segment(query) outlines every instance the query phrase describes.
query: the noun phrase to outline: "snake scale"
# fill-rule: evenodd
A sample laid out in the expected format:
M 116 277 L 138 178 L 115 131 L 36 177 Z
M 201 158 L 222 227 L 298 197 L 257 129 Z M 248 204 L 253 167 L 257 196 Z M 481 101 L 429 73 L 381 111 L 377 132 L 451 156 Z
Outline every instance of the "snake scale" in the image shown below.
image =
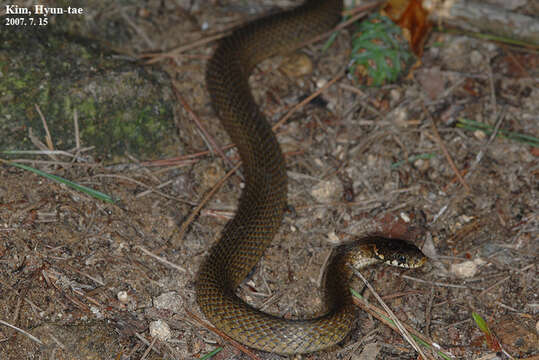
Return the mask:
M 281 223 L 286 204 L 287 190 L 287 178 L 284 158 L 275 136 L 252 96 L 248 82 L 249 75 L 256 64 L 268 57 L 289 52 L 302 42 L 330 29 L 340 20 L 343 7 L 342 0 L 309 0 L 301 6 L 256 20 L 236 30 L 229 36 L 221 40 L 207 66 L 206 81 L 212 104 L 225 129 L 238 150 L 243 166 L 245 184 L 235 217 L 225 225 L 220 239 L 212 248 L 201 266 L 196 283 L 196 296 L 198 305 L 209 321 L 232 338 L 252 348 L 280 354 L 308 353 L 326 348 L 339 342 L 346 336 L 353 326 L 355 315 L 348 284 L 351 273 L 349 262 L 359 268 L 381 260 L 373 258 L 376 253 L 386 250 L 385 261 L 408 266 L 411 257 L 416 264 L 425 261 L 418 249 L 401 241 L 372 237 L 356 243 L 339 247 L 333 251 L 332 260 L 326 270 L 323 285 L 324 298 L 329 310 L 326 314 L 313 319 L 299 320 L 288 320 L 259 311 L 246 303 L 236 295 L 236 289 L 258 262 L 271 242 Z

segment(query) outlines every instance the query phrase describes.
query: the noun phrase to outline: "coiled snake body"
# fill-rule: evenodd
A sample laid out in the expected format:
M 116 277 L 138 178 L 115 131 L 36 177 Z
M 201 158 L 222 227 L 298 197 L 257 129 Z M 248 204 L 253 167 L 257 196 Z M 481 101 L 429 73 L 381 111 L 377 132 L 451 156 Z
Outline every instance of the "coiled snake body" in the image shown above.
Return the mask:
M 248 82 L 248 76 L 255 65 L 267 57 L 288 52 L 304 41 L 332 28 L 341 18 L 342 0 L 311 0 L 299 7 L 257 20 L 235 31 L 221 42 L 207 66 L 206 80 L 213 107 L 238 150 L 242 161 L 245 186 L 240 198 L 236 215 L 225 227 L 219 240 L 211 249 L 200 269 L 196 283 L 197 302 L 208 320 L 225 333 L 240 342 L 256 349 L 282 354 L 306 353 L 316 351 L 340 342 L 352 328 L 355 312 L 348 286 L 350 271 L 348 263 L 355 263 L 357 267 L 379 261 L 375 256 L 378 251 L 386 251 L 384 260 L 395 263 L 414 261 L 421 264 L 424 260 L 418 249 L 400 241 L 372 237 L 356 244 L 342 246 L 333 251 L 333 260 L 325 271 L 324 294 L 330 312 L 320 317 L 306 320 L 289 320 L 264 313 L 248 305 L 235 294 L 235 290 L 259 261 L 280 226 L 286 203 L 287 179 L 284 159 L 275 136 L 252 96 Z

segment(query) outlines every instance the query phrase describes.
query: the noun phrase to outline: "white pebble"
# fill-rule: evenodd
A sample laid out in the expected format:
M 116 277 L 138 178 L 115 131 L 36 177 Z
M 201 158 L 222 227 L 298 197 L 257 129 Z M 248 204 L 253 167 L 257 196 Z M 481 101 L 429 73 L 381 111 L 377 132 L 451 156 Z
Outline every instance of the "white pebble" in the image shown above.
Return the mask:
M 316 83 L 317 88 L 321 88 L 325 85 L 327 84 L 327 80 L 322 78 L 321 78 L 317 80 Z
M 172 292 L 163 293 L 154 299 L 154 306 L 159 309 L 164 309 L 169 310 L 175 313 L 182 313 L 183 300 L 176 292 L 172 291 Z
M 151 336 L 158 339 L 162 341 L 164 341 L 168 340 L 171 336 L 171 332 L 170 328 L 168 324 L 161 320 L 158 320 L 151 322 L 149 326 L 150 336 Z
M 121 303 L 125 304 L 129 302 L 129 296 L 127 292 L 128 291 L 119 291 L 117 294 L 117 298 Z
M 401 212 L 400 215 L 401 219 L 406 223 L 410 223 L 411 220 L 407 213 Z
M 342 183 L 338 179 L 334 178 L 335 179 L 325 181 L 321 181 L 317 184 L 311 189 L 311 195 L 320 203 L 330 203 L 336 200 L 338 200 L 342 193 Z
M 485 261 L 480 258 L 478 258 L 472 261 L 467 261 L 457 264 L 452 264 L 449 271 L 459 278 L 467 278 L 475 276 L 479 270 L 480 266 L 486 263 Z
M 342 242 L 333 230 L 332 232 L 328 233 L 328 239 L 329 243 L 334 244 L 339 244 Z

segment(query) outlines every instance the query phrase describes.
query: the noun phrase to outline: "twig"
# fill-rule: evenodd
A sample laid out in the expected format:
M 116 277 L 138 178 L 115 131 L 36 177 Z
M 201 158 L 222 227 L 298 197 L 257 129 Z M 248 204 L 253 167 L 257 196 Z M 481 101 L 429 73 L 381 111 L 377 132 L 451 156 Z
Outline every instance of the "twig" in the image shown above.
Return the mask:
M 184 268 L 167 260 L 166 259 L 155 254 L 148 250 L 142 246 L 141 247 L 140 245 L 135 247 L 139 249 L 147 255 L 170 267 L 180 271 L 182 272 L 186 272 L 188 271 Z
M 45 118 L 38 105 L 39 104 L 34 104 L 35 106 L 35 108 L 39 115 L 42 121 L 46 135 L 46 140 L 47 146 L 49 150 L 54 150 L 54 147 L 52 142 L 52 138 Z
M 43 309 L 38 306 L 30 300 L 25 296 L 22 297 L 25 302 L 30 305 L 30 306 L 34 311 L 36 313 L 37 317 L 42 317 L 39 313 L 44 311 Z M 18 291 L 17 290 L 7 283 L 5 283 L 1 278 L 0 280 L 0 285 L 4 286 L 5 287 L 14 292 Z M 37 311 L 36 310 L 36 309 L 40 311 L 39 312 Z
M 489 83 L 490 95 L 491 99 L 492 113 L 494 114 L 494 118 L 496 118 L 497 104 L 496 96 L 494 79 L 493 77 L 492 68 L 490 65 L 489 61 L 485 61 L 485 65 L 486 65 Z
M 511 278 L 511 276 L 507 276 L 505 277 L 491 286 L 484 290 L 479 294 L 479 298 L 480 297 L 488 293 L 489 292 L 494 288 L 500 285 L 505 282 Z
M 479 291 L 484 291 L 484 289 L 482 288 L 473 287 L 462 285 L 461 285 L 446 283 L 439 282 L 429 281 L 417 278 L 406 275 L 402 275 L 402 278 L 418 282 L 437 286 L 442 287 L 458 288 Z
M 2 324 L 21 333 L 40 345 L 44 345 L 44 343 L 36 337 L 25 331 L 21 329 L 2 320 L 0 320 L 0 324 Z
M 427 358 L 415 340 L 404 326 L 378 294 L 363 275 L 362 276 L 361 272 L 354 268 L 352 268 L 354 274 L 360 278 L 368 288 L 377 300 L 382 306 L 393 321 L 395 325 L 398 329 L 405 340 L 421 355 L 423 359 L 427 359 Z M 433 358 L 429 356 L 431 359 Z
M 33 134 L 33 131 L 31 127 L 28 130 L 28 136 L 33 144 L 39 149 L 43 151 L 50 151 L 50 148 L 49 148 L 39 139 Z M 52 160 L 57 161 L 59 160 L 57 159 L 55 155 L 51 154 L 47 154 Z
M 153 187 L 136 194 L 135 197 L 137 199 L 145 196 L 153 192 L 154 190 L 154 188 Z M 169 185 L 174 181 L 172 180 L 168 180 L 156 186 L 155 189 L 161 189 Z
M 171 196 L 158 190 L 154 187 L 147 185 L 144 183 L 123 175 L 109 174 L 98 174 L 93 176 L 93 177 L 98 178 L 116 178 L 132 182 L 140 186 L 150 190 L 151 189 L 153 193 L 161 196 L 165 198 L 183 203 L 190 205 L 194 205 L 194 202 L 187 201 L 182 199 L 179 199 L 173 196 Z
M 222 177 L 204 197 L 191 213 L 187 219 L 183 222 L 179 230 L 178 237 L 174 241 L 174 245 L 179 245 L 189 226 L 194 220 L 202 208 L 224 183 L 241 165 L 241 161 L 233 167 L 229 172 Z
M 295 112 L 299 110 L 315 98 L 332 85 L 337 81 L 341 79 L 345 74 L 342 72 L 329 81 L 323 86 L 315 92 L 296 105 L 291 109 L 271 128 L 275 131 L 291 117 Z
M 441 138 L 435 121 L 432 117 L 430 113 L 423 102 L 421 102 L 421 107 L 422 105 L 423 110 L 431 122 L 433 131 L 436 139 L 446 158 L 454 172 L 458 178 L 460 182 L 464 187 L 466 189 L 467 193 L 471 193 L 471 189 L 462 176 L 460 170 L 456 166 L 450 154 Z
M 141 27 L 137 26 L 125 12 L 126 11 L 120 11 L 121 16 L 128 24 L 128 25 L 132 27 L 135 31 L 146 43 L 150 48 L 155 48 L 156 46 L 155 44 L 147 33 Z
M 158 183 L 162 182 L 161 181 L 158 177 L 153 174 L 146 166 L 142 165 L 140 161 L 134 156 L 127 152 L 125 152 L 125 155 L 132 161 L 138 165 L 139 165 L 142 170 L 153 180 Z
M 18 155 L 60 155 L 67 156 L 72 158 L 76 155 L 74 155 L 66 151 L 60 150 L 6 150 L 1 152 L 5 154 Z
M 149 347 L 150 347 L 151 343 L 143 336 L 138 333 L 135 333 L 135 336 L 144 344 Z M 151 347 L 152 350 L 156 353 L 160 355 L 162 355 L 162 354 L 157 348 Z
M 181 46 L 168 52 L 162 53 L 145 53 L 140 56 L 140 58 L 151 58 L 144 63 L 148 65 L 153 64 L 160 61 L 168 58 L 172 58 L 184 52 L 198 47 L 206 44 L 213 41 L 224 37 L 228 35 L 228 33 L 221 33 L 216 35 L 207 37 L 183 46 Z
M 77 152 L 79 152 L 81 147 L 80 136 L 79 126 L 78 119 L 78 114 L 77 109 L 74 109 L 74 122 L 75 140 L 76 148 Z
M 141 165 L 150 167 L 153 166 L 160 166 L 175 165 L 178 161 L 191 160 L 213 153 L 209 150 L 205 150 L 193 154 L 189 154 L 175 157 L 166 159 L 148 161 L 140 163 Z M 221 147 L 224 151 L 234 147 L 233 143 Z
M 78 160 L 82 151 L 81 148 L 80 133 L 78 117 L 78 113 L 77 109 L 74 109 L 73 119 L 74 125 L 75 148 L 75 149 L 70 150 L 74 152 L 74 157 L 72 161 L 74 163 Z
M 225 155 L 222 149 L 213 138 L 205 128 L 200 121 L 198 117 L 187 102 L 182 96 L 178 90 L 176 86 L 174 86 L 174 91 L 176 95 L 180 102 L 188 113 L 198 128 L 202 133 L 203 137 L 209 146 L 209 148 L 218 154 L 230 167 L 234 167 L 234 163 Z M 237 175 L 242 179 L 244 178 L 238 170 Z
M 466 173 L 465 177 L 469 177 L 470 175 L 476 167 L 481 160 L 487 147 L 489 146 L 496 137 L 499 131 L 501 124 L 505 118 L 505 111 L 502 111 L 496 124 L 494 129 L 491 134 L 490 138 L 488 140 L 477 154 L 474 161 L 468 170 L 467 175 Z
M 68 294 L 63 288 L 59 288 L 54 281 L 50 278 L 53 277 L 56 282 L 60 276 L 56 271 L 43 269 L 41 270 L 41 274 L 47 284 L 48 285 L 66 298 L 86 313 L 90 313 L 90 307 L 81 301 L 79 299 Z
M 154 337 L 152 341 L 147 348 L 144 353 L 140 360 L 142 360 L 146 359 L 148 355 L 153 348 L 158 338 L 156 337 Z
M 394 324 L 392 320 L 390 320 L 388 314 L 383 310 L 365 301 L 359 294 L 355 294 L 353 290 L 354 296 L 353 300 L 355 305 L 359 306 L 363 310 L 365 311 L 396 331 L 398 330 Z M 453 356 L 448 355 L 440 349 L 442 348 L 429 338 L 423 335 L 412 327 L 406 324 L 403 324 L 406 329 L 421 342 L 426 346 L 430 346 L 436 350 L 437 354 L 441 356 L 445 359 L 449 359 Z

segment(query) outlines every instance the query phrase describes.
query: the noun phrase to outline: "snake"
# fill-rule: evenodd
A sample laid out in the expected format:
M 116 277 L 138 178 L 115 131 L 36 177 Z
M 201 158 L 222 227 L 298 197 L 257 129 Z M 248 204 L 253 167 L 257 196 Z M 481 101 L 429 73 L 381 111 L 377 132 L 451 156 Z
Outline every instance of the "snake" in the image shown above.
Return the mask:
M 196 302 L 207 320 L 231 338 L 251 348 L 278 354 L 297 354 L 314 352 L 328 348 L 342 341 L 353 327 L 357 312 L 349 288 L 352 275 L 351 267 L 360 268 L 378 262 L 405 267 L 419 267 L 425 262 L 425 257 L 417 247 L 403 240 L 372 236 L 333 248 L 320 288 L 328 312 L 317 317 L 304 319 L 287 319 L 260 311 L 247 303 L 236 294 L 237 289 L 258 263 L 280 227 L 287 204 L 287 178 L 285 162 L 281 149 L 269 123 L 259 108 L 250 90 L 249 75 L 257 64 L 266 58 L 290 52 L 307 40 L 332 29 L 340 21 L 343 8 L 342 0 L 308 0 L 297 7 L 264 16 L 238 28 L 229 35 L 220 40 L 206 67 L 206 84 L 212 107 L 238 151 L 241 162 L 244 185 L 234 217 L 225 225 L 218 240 L 210 249 L 200 267 L 195 283 Z

